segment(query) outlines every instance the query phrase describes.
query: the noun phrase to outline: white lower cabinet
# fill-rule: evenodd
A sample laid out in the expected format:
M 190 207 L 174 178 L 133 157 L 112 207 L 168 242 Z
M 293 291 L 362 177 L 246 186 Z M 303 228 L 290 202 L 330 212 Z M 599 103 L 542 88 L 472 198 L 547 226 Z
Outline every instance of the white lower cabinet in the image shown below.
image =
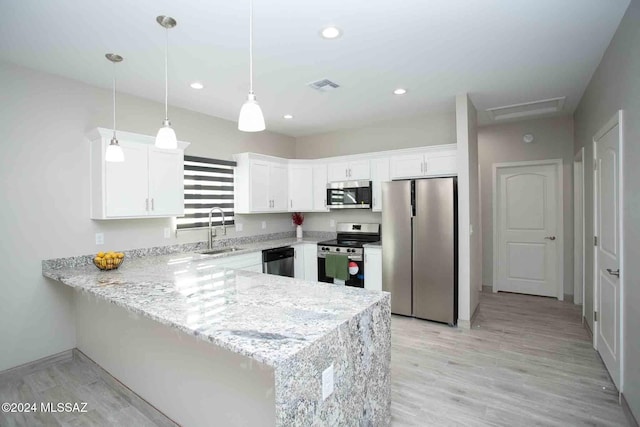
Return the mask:
M 382 291 L 382 247 L 365 247 L 364 250 L 365 272 L 364 285 L 365 289 L 378 291 Z
M 318 281 L 318 275 L 317 252 L 317 244 L 306 243 L 303 244 L 304 250 L 304 262 L 305 280 L 316 282 Z
M 293 245 L 294 251 L 294 278 L 316 282 L 318 281 L 317 264 L 317 244 L 309 243 L 302 243 Z
M 262 272 L 262 252 L 252 252 L 252 253 L 228 256 L 219 258 L 215 260 L 215 266 L 217 267 L 258 272 Z

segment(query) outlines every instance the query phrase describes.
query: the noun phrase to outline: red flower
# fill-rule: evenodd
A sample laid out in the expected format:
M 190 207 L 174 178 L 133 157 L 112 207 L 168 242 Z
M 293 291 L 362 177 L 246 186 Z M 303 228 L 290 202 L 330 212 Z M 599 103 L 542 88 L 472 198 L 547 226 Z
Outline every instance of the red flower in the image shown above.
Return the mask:
M 303 224 L 304 220 L 304 216 L 302 213 L 298 212 L 294 212 L 291 217 L 294 224 L 298 226 Z

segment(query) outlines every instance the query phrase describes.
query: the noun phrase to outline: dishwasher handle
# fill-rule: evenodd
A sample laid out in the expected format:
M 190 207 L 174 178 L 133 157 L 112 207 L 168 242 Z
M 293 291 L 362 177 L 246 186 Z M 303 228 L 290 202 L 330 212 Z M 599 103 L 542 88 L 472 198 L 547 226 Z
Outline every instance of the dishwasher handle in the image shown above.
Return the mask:
M 262 251 L 263 262 L 268 262 L 275 261 L 287 258 L 294 258 L 294 248 L 290 246 L 282 247 L 265 250 Z

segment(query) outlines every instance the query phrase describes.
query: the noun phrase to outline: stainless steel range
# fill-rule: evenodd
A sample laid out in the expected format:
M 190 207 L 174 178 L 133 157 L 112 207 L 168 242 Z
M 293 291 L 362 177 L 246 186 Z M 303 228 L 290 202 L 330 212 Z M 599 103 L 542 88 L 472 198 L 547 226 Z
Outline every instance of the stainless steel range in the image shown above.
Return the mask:
M 343 255 L 347 257 L 349 261 L 349 278 L 343 283 L 348 286 L 359 287 L 364 288 L 364 250 L 363 245 L 367 243 L 371 243 L 380 241 L 380 224 L 374 223 L 366 223 L 362 224 L 354 223 L 338 223 L 337 228 L 337 239 L 320 242 L 318 244 L 318 280 L 322 282 L 342 284 L 340 280 L 327 276 L 325 266 L 326 254 L 332 254 Z

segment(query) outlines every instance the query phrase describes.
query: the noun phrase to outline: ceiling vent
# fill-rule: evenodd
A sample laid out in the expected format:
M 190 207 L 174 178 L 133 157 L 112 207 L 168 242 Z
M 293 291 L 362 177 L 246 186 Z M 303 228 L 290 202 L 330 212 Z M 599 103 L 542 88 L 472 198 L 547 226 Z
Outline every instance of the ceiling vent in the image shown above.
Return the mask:
M 329 92 L 334 90 L 340 87 L 337 83 L 333 82 L 328 79 L 320 79 L 322 80 L 315 81 L 308 84 L 308 86 L 316 90 L 323 92 Z
M 527 117 L 558 112 L 560 112 L 564 105 L 566 97 L 557 97 L 559 98 L 554 98 L 537 101 L 492 108 L 486 110 L 494 121 L 501 120 Z

